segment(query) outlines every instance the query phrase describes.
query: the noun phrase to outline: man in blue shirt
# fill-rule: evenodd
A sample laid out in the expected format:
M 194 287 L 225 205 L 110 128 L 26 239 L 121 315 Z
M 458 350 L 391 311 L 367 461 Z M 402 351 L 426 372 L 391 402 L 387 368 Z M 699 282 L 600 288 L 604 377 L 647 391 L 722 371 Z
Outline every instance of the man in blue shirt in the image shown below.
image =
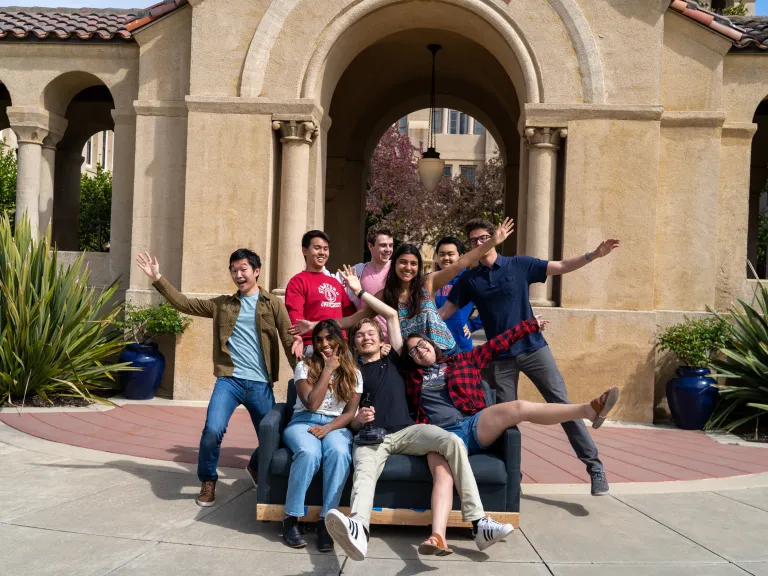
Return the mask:
M 479 265 L 465 272 L 453 288 L 447 302 L 439 311 L 445 320 L 471 302 L 476 305 L 489 340 L 523 321 L 534 317 L 529 298 L 529 284 L 536 282 L 545 282 L 547 276 L 563 274 L 576 270 L 598 258 L 606 256 L 620 244 L 618 240 L 610 239 L 602 242 L 595 251 L 560 261 L 547 261 L 525 256 L 503 257 L 493 248 L 481 259 Z M 569 403 L 564 380 L 542 333 L 535 332 L 515 343 L 507 353 L 499 355 L 489 365 L 482 375 L 496 391 L 500 402 L 516 400 L 520 371 L 529 377 L 547 402 L 558 403 Z M 582 421 L 570 421 L 562 424 L 575 453 L 586 466 L 591 478 L 592 495 L 608 494 L 609 486 L 595 445 Z M 465 229 L 472 248 L 489 240 L 495 229 L 491 223 L 482 219 L 476 219 L 467 223 Z
M 466 352 L 472 350 L 473 346 L 471 334 L 484 326 L 478 315 L 471 319 L 475 306 L 470 302 L 445 321 L 454 338 L 461 352 Z M 459 260 L 464 251 L 463 244 L 459 238 L 452 236 L 446 236 L 437 242 L 436 251 L 436 259 L 438 266 L 438 270 L 447 268 Z M 442 307 L 447 301 L 453 287 L 465 271 L 462 271 L 457 277 L 435 292 L 434 298 L 437 308 Z

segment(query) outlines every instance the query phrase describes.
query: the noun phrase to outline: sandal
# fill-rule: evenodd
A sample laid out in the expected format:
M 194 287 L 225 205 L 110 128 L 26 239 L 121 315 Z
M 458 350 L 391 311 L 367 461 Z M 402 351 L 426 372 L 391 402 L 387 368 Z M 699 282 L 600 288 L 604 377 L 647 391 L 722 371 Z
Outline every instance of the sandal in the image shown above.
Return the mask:
M 447 547 L 447 546 L 440 534 L 434 533 L 418 547 L 418 553 L 421 555 L 427 555 L 446 556 L 452 554 L 453 550 Z

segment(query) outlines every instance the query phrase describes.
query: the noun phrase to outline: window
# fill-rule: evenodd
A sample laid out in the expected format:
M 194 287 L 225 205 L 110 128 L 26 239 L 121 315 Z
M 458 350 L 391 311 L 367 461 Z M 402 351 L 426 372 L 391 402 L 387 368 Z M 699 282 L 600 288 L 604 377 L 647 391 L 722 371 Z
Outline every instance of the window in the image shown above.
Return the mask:
M 434 134 L 438 134 L 442 132 L 442 125 L 443 109 L 435 109 L 433 112 L 433 120 Z
M 101 164 L 106 171 L 107 165 L 108 141 L 108 131 L 104 131 L 102 135 L 102 143 L 101 160 Z
M 448 164 L 446 164 L 443 169 L 443 176 L 445 176 L 450 178 L 452 175 L 452 165 Z
M 92 138 L 89 138 L 87 142 L 86 141 L 85 154 L 85 163 L 89 166 L 93 165 L 92 164 Z
M 483 135 L 485 134 L 485 130 L 482 124 L 476 120 L 475 119 L 473 133 L 476 135 Z
M 461 176 L 467 179 L 470 183 L 475 184 L 475 165 L 461 165 L 460 170 Z
M 406 115 L 399 120 L 398 125 L 398 129 L 401 134 L 407 134 L 408 130 L 408 119 Z
M 453 110 L 451 109 L 449 119 L 449 134 L 468 134 L 469 117 L 467 114 Z

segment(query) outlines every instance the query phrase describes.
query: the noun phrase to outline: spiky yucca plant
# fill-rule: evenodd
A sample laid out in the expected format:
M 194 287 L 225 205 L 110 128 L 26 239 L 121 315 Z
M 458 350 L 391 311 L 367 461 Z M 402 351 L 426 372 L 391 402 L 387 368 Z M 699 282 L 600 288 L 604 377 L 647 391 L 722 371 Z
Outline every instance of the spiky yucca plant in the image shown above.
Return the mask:
M 768 412 L 768 288 L 759 281 L 753 306 L 738 298 L 740 308 L 733 306 L 725 318 L 728 322 L 728 343 L 720 350 L 726 359 L 713 360 L 712 364 L 717 372 L 716 376 L 726 378 L 726 383 L 718 386 L 720 390 L 720 400 L 713 415 L 707 425 L 708 429 L 724 428 L 730 431 Z
M 44 238 L 36 240 L 32 236 L 29 220 L 25 217 L 15 223 L 15 233 L 11 233 L 10 219 L 5 215 L 0 222 L 0 405 L 17 403 L 36 394 L 49 401 L 54 396 L 78 396 L 90 399 L 92 389 L 112 387 L 114 372 L 127 368 L 125 364 L 114 364 L 109 361 L 124 345 L 123 334 L 113 326 L 121 307 L 112 300 L 117 288 L 117 282 L 102 291 L 88 287 L 89 272 L 82 254 L 72 266 L 60 267 L 56 248 L 51 249 L 50 229 Z

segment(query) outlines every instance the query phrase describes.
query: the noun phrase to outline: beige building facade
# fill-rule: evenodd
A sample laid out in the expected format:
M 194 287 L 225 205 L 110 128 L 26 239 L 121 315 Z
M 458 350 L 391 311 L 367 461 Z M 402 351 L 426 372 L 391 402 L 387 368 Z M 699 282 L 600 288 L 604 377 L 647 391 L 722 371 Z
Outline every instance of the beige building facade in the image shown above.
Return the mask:
M 750 294 L 746 263 L 766 173 L 768 148 L 752 145 L 768 137 L 761 104 L 768 95 L 768 55 L 759 18 L 731 22 L 681 0 L 167 0 L 145 12 L 15 12 L 19 25 L 0 31 L 0 128 L 12 128 L 19 141 L 17 206 L 42 228 L 51 222 L 61 249 L 72 246 L 72 221 L 84 143 L 97 132 L 113 130 L 113 198 L 110 253 L 92 258 L 100 279 L 120 277 L 123 297 L 138 303 L 158 300 L 146 277 L 131 264 L 138 251 L 156 253 L 165 276 L 190 296 L 205 297 L 233 290 L 227 269 L 228 255 L 244 245 L 261 253 L 263 285 L 278 293 L 303 265 L 299 238 L 309 228 L 323 228 L 332 236 L 332 266 L 360 261 L 363 251 L 365 186 L 370 156 L 383 131 L 403 117 L 428 107 L 431 64 L 427 43 L 443 45 L 437 64 L 437 107 L 469 114 L 490 134 L 506 167 L 506 212 L 518 222 L 515 234 L 504 246 L 504 252 L 551 258 L 581 254 L 609 236 L 622 239 L 616 254 L 530 292 L 538 311 L 552 320 L 547 336 L 575 402 L 589 399 L 610 384 L 623 388 L 615 418 L 651 422 L 671 367 L 669 359 L 658 356 L 654 345 L 659 328 L 710 308 L 725 309 L 735 298 Z M 168 350 L 168 378 L 175 399 L 207 399 L 213 386 L 210 321 L 198 319 Z M 521 397 L 537 398 L 531 386 L 523 383 Z M 277 395 L 290 375 L 285 365 Z

